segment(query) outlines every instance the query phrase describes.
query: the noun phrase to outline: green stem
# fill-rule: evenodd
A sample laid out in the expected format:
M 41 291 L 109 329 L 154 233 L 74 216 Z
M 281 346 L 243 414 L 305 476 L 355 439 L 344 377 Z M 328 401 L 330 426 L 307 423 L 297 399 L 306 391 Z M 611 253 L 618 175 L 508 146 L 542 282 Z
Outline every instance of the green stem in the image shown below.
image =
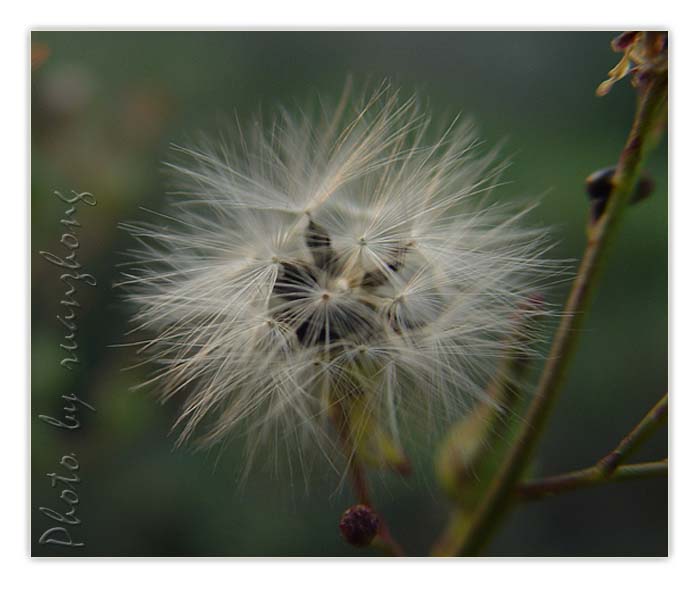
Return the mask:
M 481 500 L 479 480 L 482 476 L 487 480 L 492 476 L 506 450 L 508 442 L 519 418 L 515 408 L 522 395 L 521 385 L 532 364 L 532 357 L 524 357 L 520 351 L 528 333 L 534 329 L 541 303 L 538 296 L 533 296 L 516 314 L 516 327 L 513 334 L 504 342 L 504 348 L 511 352 L 504 355 L 494 376 L 486 389 L 490 402 L 484 402 L 450 428 L 436 456 L 436 473 L 443 489 L 456 504 L 448 519 L 447 525 L 431 548 L 431 556 L 450 556 L 458 553 L 469 529 L 474 508 Z M 473 445 L 474 439 L 479 440 L 478 448 Z
M 450 514 L 447 525 L 439 538 L 432 547 L 430 555 L 435 557 L 450 556 L 454 556 L 460 552 L 463 542 L 469 530 L 472 521 L 470 516 L 464 509 L 457 507 Z
M 601 264 L 608 252 L 622 214 L 639 177 L 643 160 L 653 138 L 655 129 L 665 112 L 667 97 L 667 76 L 654 76 L 647 82 L 639 95 L 636 116 L 626 144 L 621 154 L 613 180 L 613 188 L 603 215 L 590 229 L 587 247 L 582 260 L 533 399 L 525 419 L 525 424 L 488 491 L 484 501 L 475 514 L 462 548 L 465 555 L 477 555 L 483 550 L 512 499 L 514 489 L 531 459 L 534 447 L 539 438 L 559 392 L 577 340 L 584 314 L 600 274 Z
M 668 460 L 657 461 L 620 466 L 614 472 L 607 474 L 597 466 L 555 476 L 539 479 L 521 484 L 517 488 L 517 497 L 522 500 L 536 500 L 557 495 L 571 491 L 612 482 L 668 476 Z

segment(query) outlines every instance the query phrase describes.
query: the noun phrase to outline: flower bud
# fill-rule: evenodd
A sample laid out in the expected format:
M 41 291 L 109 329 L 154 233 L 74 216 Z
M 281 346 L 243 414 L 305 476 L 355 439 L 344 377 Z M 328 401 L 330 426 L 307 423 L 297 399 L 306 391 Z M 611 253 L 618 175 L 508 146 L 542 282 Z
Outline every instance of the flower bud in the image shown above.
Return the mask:
M 594 224 L 604 213 L 608 200 L 613 188 L 613 180 L 616 170 L 616 166 L 610 166 L 599 170 L 590 174 L 586 179 L 586 189 L 591 205 L 591 223 Z M 650 195 L 654 188 L 654 182 L 648 174 L 644 173 L 638 181 L 632 194 L 629 201 L 631 205 L 646 199 Z
M 369 507 L 362 504 L 358 504 L 346 510 L 341 517 L 339 526 L 341 533 L 346 541 L 350 544 L 357 547 L 363 547 L 369 545 L 376 535 L 378 531 L 380 523 L 378 515 Z

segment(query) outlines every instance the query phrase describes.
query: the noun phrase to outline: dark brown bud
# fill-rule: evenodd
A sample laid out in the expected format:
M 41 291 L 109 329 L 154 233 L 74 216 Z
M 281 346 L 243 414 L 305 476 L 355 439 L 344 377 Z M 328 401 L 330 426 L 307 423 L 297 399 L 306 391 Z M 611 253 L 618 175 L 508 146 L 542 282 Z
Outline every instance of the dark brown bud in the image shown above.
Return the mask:
M 635 204 L 649 197 L 655 188 L 655 182 L 650 176 L 644 173 L 638 182 L 632 195 L 630 201 L 631 204 Z
M 591 211 L 591 223 L 597 222 L 603 214 L 613 187 L 612 182 L 616 168 L 612 166 L 597 171 L 589 175 L 586 179 L 586 190 L 590 201 Z
M 591 205 L 591 222 L 594 223 L 602 216 L 613 188 L 613 180 L 616 170 L 616 166 L 611 166 L 592 173 L 586 179 L 586 189 Z M 630 198 L 630 204 L 634 204 L 647 198 L 653 191 L 655 186 L 654 182 L 647 173 L 643 173 L 634 190 Z
M 616 169 L 615 166 L 610 166 L 596 171 L 590 174 L 586 179 L 586 190 L 591 200 L 606 200 L 609 196 L 612 190 L 612 181 Z
M 369 545 L 376 535 L 380 525 L 380 521 L 378 515 L 369 507 L 362 504 L 358 504 L 346 510 L 341 517 L 339 526 L 341 533 L 346 541 L 350 544 L 357 547 L 363 547 Z

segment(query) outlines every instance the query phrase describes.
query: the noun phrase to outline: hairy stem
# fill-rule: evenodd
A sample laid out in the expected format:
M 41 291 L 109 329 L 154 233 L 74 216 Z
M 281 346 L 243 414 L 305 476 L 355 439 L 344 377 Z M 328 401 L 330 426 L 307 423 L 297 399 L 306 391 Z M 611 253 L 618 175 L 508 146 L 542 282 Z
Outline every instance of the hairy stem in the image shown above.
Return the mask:
M 483 502 L 477 511 L 466 535 L 461 551 L 467 555 L 479 554 L 487 544 L 513 497 L 513 491 L 529 462 L 535 445 L 539 438 L 561 387 L 566 370 L 571 360 L 584 315 L 599 277 L 602 263 L 608 252 L 622 214 L 639 177 L 643 160 L 665 111 L 667 96 L 667 75 L 658 75 L 648 80 L 640 91 L 634 123 L 620 158 L 612 181 L 613 187 L 604 213 L 590 229 L 587 246 L 566 304 L 565 309 L 523 426 Z
M 596 466 L 559 475 L 539 479 L 527 482 L 518 486 L 516 492 L 518 498 L 522 500 L 536 500 L 584 488 L 612 482 L 658 477 L 666 477 L 668 473 L 668 460 L 664 459 L 659 461 L 640 463 L 620 466 L 610 474 L 606 474 L 602 469 Z

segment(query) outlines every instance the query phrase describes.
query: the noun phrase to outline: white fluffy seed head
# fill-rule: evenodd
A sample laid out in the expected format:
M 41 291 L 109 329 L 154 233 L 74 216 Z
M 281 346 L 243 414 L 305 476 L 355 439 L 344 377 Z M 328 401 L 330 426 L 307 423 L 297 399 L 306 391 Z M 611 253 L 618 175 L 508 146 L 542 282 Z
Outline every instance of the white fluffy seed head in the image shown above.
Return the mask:
M 496 361 L 505 354 L 527 352 L 527 337 L 517 351 L 502 344 L 516 331 L 524 300 L 552 277 L 552 266 L 541 257 L 548 247 L 545 232 L 521 227 L 522 213 L 496 203 L 490 193 L 501 170 L 491 154 L 481 155 L 470 125 L 455 122 L 430 141 L 430 122 L 412 99 L 402 103 L 397 93 L 385 87 L 357 103 L 345 96 L 336 109 L 308 117 L 284 113 L 270 126 L 256 125 L 233 141 L 206 142 L 195 148 L 175 147 L 182 157 L 170 166 L 178 178 L 179 191 L 173 194 L 167 212 L 153 213 L 151 222 L 123 225 L 138 242 L 123 283 L 136 309 L 135 330 L 147 334 L 138 351 L 157 368 L 150 382 L 166 399 L 180 394 L 186 399 L 178 423 L 182 442 L 198 431 L 200 441 L 207 446 L 238 432 L 246 434 L 252 451 L 264 440 L 285 441 L 294 454 L 309 441 L 327 451 L 337 438 L 329 427 L 333 407 L 347 399 L 362 398 L 364 411 L 398 442 L 404 418 L 412 412 L 433 417 L 437 430 L 482 398 Z

